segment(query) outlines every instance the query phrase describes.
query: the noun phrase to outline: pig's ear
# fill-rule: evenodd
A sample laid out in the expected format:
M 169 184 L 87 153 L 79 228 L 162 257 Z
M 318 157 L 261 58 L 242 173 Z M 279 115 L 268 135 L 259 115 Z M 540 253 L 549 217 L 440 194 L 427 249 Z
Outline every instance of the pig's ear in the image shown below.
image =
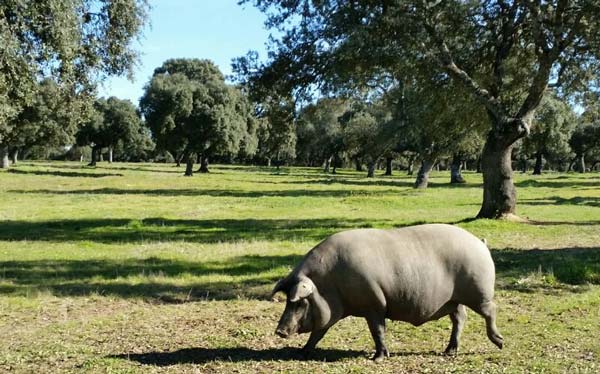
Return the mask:
M 284 291 L 287 286 L 288 281 L 288 277 L 287 277 L 278 281 L 271 293 L 270 298 L 271 299 L 273 299 L 276 293 L 281 292 L 279 291 Z
M 298 283 L 294 285 L 288 295 L 288 300 L 291 302 L 296 302 L 301 299 L 308 297 L 309 295 L 313 293 L 315 287 L 313 282 L 308 278 L 302 278 Z

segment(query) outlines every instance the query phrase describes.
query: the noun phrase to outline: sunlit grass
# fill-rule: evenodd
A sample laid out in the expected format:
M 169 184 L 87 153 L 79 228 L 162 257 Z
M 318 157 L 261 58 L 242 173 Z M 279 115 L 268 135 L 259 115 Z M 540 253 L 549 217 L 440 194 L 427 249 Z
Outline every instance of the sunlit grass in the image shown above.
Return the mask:
M 181 169 L 165 164 L 102 164 L 94 170 L 76 163 L 48 162 L 23 163 L 7 172 L 0 171 L 0 335 L 0 371 L 153 371 L 248 372 L 295 371 L 360 372 L 471 371 L 594 372 L 599 370 L 600 344 L 595 337 L 600 317 L 600 174 L 515 175 L 519 195 L 518 214 L 528 219 L 528 223 L 487 220 L 469 221 L 477 213 L 482 195 L 480 174 L 466 173 L 467 185 L 450 186 L 448 172 L 434 172 L 429 190 L 412 190 L 413 179 L 397 171 L 393 177 L 364 178 L 364 174 L 345 169 L 332 176 L 310 168 L 271 168 L 215 165 L 210 174 L 184 178 Z M 352 318 L 331 329 L 313 360 L 300 362 L 292 349 L 304 343 L 306 335 L 284 342 L 271 334 L 283 305 L 265 300 L 274 282 L 289 271 L 306 251 L 328 235 L 341 230 L 360 227 L 396 227 L 425 222 L 444 222 L 457 224 L 487 239 L 497 266 L 498 282 L 499 326 L 505 337 L 507 349 L 498 352 L 486 339 L 481 319 L 472 312 L 463 339 L 463 354 L 454 359 L 440 356 L 450 332 L 447 318 L 418 328 L 392 322 L 388 340 L 393 357 L 379 366 L 366 360 L 373 346 L 364 321 Z

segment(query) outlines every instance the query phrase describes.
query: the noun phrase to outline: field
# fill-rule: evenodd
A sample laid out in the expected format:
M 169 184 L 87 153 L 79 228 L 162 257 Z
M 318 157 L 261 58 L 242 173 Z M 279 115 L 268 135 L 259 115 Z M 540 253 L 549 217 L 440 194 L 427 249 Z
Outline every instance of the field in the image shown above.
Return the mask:
M 162 164 L 101 164 L 93 170 L 76 163 L 24 162 L 0 175 L 0 372 L 140 372 L 315 372 L 371 372 L 388 373 L 411 372 L 531 372 L 600 373 L 600 174 L 515 175 L 519 196 L 518 213 L 526 222 L 468 220 L 476 214 L 481 200 L 481 175 L 466 173 L 467 185 L 450 186 L 448 172 L 433 173 L 429 190 L 412 190 L 412 179 L 397 171 L 393 177 L 363 178 L 365 174 L 343 169 L 336 175 L 327 175 L 316 169 L 213 166 L 211 174 L 185 178 L 182 169 Z M 387 344 L 392 356 L 382 363 L 370 362 L 374 347 L 364 319 L 348 318 L 332 328 L 311 358 L 304 360 L 295 352 L 307 340 L 306 334 L 285 340 L 273 334 L 284 304 L 267 299 L 275 282 L 286 274 L 312 246 L 331 233 L 355 227 L 395 227 L 426 222 L 454 223 L 487 240 L 497 267 L 498 326 L 505 338 L 505 349 L 499 350 L 486 339 L 483 320 L 471 311 L 462 339 L 461 351 L 455 358 L 441 355 L 451 331 L 448 317 L 416 328 L 401 322 L 388 322 Z

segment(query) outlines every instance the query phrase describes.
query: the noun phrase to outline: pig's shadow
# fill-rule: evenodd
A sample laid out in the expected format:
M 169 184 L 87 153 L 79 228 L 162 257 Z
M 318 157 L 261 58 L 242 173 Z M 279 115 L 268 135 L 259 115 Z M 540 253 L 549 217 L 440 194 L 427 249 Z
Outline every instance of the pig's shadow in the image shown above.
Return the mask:
M 371 352 L 351 350 L 323 349 L 316 349 L 307 359 L 300 354 L 298 349 L 290 348 L 257 350 L 243 347 L 236 347 L 234 348 L 222 348 L 218 349 L 210 348 L 189 348 L 166 352 L 155 352 L 113 355 L 108 357 L 135 361 L 145 365 L 164 366 L 168 366 L 180 364 L 202 364 L 215 361 L 232 362 L 259 361 L 298 361 L 302 360 L 335 362 L 350 358 L 363 357 L 368 358 Z

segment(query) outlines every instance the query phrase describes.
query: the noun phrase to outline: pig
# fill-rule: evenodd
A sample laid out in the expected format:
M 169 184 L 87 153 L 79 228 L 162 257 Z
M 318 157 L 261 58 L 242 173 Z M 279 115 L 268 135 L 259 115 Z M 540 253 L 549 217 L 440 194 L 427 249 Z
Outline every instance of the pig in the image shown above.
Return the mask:
M 485 318 L 487 337 L 502 350 L 503 339 L 496 326 L 496 305 L 494 301 L 495 266 L 485 242 L 463 229 L 448 224 L 427 224 L 388 230 L 374 229 L 355 229 L 334 234 L 310 250 L 290 274 L 278 282 L 272 292 L 271 299 L 278 291 L 287 294 L 285 309 L 276 329 L 276 334 L 285 338 L 297 333 L 312 333 L 301 352 L 307 356 L 336 322 L 348 316 L 365 317 L 375 344 L 374 360 L 379 361 L 390 355 L 384 341 L 386 319 L 408 322 L 416 326 L 448 315 L 452 323 L 452 330 L 445 354 L 456 354 L 459 347 L 459 339 L 467 317 L 466 306 Z

